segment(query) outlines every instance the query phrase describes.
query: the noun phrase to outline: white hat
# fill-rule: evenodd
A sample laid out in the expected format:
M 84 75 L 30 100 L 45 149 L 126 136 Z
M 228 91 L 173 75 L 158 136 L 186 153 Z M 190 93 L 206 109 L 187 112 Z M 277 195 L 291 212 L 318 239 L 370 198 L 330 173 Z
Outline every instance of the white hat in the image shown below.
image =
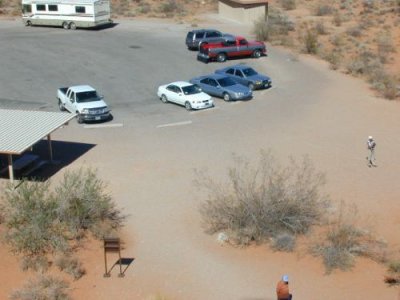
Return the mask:
M 282 281 L 287 282 L 289 282 L 289 276 L 287 275 L 283 275 L 282 277 Z
M 374 137 L 370 136 L 369 135 L 368 140 L 372 140 L 373 138 Z

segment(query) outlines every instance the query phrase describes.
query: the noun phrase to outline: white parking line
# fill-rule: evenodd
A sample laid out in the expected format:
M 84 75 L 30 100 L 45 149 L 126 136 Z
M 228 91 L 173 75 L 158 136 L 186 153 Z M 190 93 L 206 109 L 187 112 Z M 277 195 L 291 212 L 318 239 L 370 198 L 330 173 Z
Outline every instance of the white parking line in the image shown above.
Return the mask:
M 121 123 L 118 123 L 114 124 L 102 124 L 88 125 L 84 125 L 85 130 L 86 129 L 90 129 L 105 128 L 122 127 L 123 127 L 123 124 Z
M 187 125 L 192 123 L 192 121 L 181 121 L 183 122 L 170 123 L 168 124 L 158 125 L 157 128 L 170 127 L 174 126 L 178 126 Z
M 219 109 L 219 107 L 217 106 L 213 106 L 215 107 L 205 109 L 195 110 L 191 111 L 190 114 L 196 114 L 203 113 L 207 112 L 211 110 Z

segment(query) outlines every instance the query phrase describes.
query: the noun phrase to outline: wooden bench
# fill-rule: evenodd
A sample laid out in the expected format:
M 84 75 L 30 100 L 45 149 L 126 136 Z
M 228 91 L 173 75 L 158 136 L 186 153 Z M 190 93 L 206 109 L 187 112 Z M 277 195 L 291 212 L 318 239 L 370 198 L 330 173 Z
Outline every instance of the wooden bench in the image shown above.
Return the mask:
M 13 168 L 15 172 L 20 172 L 27 168 L 31 167 L 33 165 L 38 161 L 39 157 L 38 155 L 30 154 L 24 154 L 24 155 L 13 162 Z

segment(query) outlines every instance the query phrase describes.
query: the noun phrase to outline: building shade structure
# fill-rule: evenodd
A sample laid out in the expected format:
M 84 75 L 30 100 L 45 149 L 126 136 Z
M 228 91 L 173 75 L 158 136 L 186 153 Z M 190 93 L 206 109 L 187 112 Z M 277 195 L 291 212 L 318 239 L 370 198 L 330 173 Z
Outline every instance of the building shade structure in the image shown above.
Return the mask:
M 56 112 L 33 111 L 27 110 L 22 110 L 0 109 L 0 154 L 7 155 L 8 159 L 9 178 L 12 182 L 14 178 L 13 161 L 12 156 L 22 154 L 38 142 L 47 137 L 49 148 L 50 161 L 52 161 L 51 132 L 52 133 L 75 117 L 75 114 Z
M 225 18 L 234 20 L 241 23 L 254 23 L 258 19 L 262 17 L 266 18 L 268 14 L 268 0 L 218 0 L 218 9 L 219 15 Z

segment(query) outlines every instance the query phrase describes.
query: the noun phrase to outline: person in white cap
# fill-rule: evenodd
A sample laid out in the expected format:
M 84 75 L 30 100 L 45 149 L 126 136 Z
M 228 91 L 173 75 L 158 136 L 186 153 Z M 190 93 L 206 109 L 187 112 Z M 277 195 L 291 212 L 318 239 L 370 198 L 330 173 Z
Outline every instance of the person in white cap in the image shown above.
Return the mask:
M 369 135 L 367 142 L 368 155 L 367 157 L 368 165 L 369 167 L 374 166 L 376 166 L 375 161 L 375 151 L 376 143 L 371 135 L 370 137 Z
M 283 275 L 281 280 L 278 283 L 276 288 L 277 298 L 279 300 L 291 300 L 292 298 L 292 294 L 289 293 L 289 276 L 287 275 Z

